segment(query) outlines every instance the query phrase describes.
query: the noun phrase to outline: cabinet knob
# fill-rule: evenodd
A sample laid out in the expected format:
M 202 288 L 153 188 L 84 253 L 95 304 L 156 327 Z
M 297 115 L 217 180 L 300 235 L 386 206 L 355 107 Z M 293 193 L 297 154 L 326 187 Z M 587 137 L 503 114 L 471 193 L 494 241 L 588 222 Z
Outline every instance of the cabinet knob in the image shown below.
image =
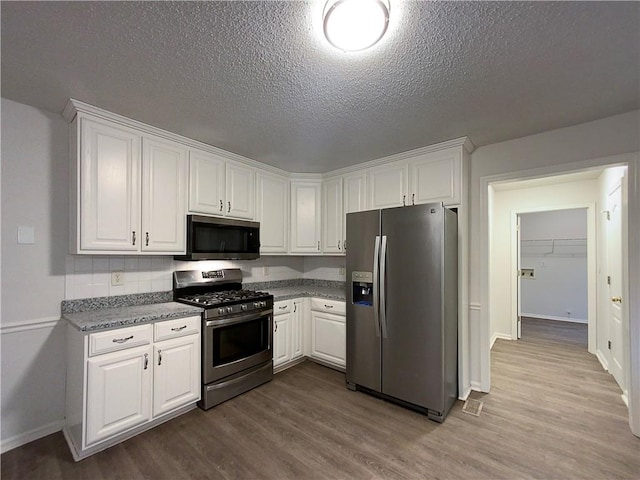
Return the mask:
M 134 245 L 135 247 L 136 241 L 136 233 L 134 230 L 132 233 L 132 245 Z

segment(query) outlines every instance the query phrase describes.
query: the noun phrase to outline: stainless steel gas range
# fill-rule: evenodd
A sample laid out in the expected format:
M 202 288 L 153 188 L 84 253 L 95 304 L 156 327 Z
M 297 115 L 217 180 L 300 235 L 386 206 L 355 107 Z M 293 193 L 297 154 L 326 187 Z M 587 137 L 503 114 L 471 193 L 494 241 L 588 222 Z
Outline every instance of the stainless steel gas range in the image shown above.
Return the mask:
M 174 293 L 174 301 L 204 308 L 202 318 L 202 398 L 198 405 L 205 410 L 271 380 L 273 375 L 272 347 L 273 315 L 273 296 L 267 293 L 242 289 L 242 273 L 240 269 L 222 269 L 211 271 L 175 271 L 173 277 Z

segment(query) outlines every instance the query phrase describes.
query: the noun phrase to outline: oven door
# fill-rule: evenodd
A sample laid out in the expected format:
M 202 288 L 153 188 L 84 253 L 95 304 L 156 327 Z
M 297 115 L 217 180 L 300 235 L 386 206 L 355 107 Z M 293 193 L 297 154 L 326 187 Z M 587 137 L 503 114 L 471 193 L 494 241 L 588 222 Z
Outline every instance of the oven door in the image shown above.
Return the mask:
M 203 358 L 203 383 L 208 384 L 242 371 L 253 366 L 272 360 L 272 310 L 218 319 L 205 321 L 202 352 Z

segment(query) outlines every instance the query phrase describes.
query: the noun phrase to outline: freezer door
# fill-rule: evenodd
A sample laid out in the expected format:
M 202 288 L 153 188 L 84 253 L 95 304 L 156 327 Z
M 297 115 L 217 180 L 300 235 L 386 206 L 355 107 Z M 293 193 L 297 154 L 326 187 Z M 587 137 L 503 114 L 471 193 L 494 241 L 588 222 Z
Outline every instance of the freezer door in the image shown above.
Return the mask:
M 385 278 L 381 278 L 381 294 L 385 299 L 382 348 L 382 392 L 386 394 L 422 407 L 442 412 L 443 398 L 443 324 L 442 320 L 443 230 L 443 208 L 439 203 L 381 210 L 382 237 L 387 246 L 380 254 L 385 260 Z
M 347 248 L 346 256 L 347 284 L 346 326 L 347 330 L 346 359 L 346 379 L 348 383 L 359 385 L 380 392 L 381 382 L 381 349 L 379 325 L 375 313 L 377 307 L 375 300 L 371 306 L 360 303 L 354 303 L 354 285 L 353 272 L 369 272 L 373 274 L 379 269 L 375 258 L 379 246 L 380 224 L 380 210 L 370 211 L 347 214 L 346 230 Z M 378 287 L 377 279 L 373 278 L 374 290 Z M 378 239 L 378 247 L 376 250 L 376 239 Z

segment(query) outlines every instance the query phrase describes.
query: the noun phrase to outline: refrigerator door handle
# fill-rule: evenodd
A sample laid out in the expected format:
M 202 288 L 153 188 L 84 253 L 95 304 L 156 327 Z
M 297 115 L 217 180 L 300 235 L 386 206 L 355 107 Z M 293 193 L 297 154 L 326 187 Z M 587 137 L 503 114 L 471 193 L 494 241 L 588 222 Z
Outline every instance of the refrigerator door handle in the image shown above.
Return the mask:
M 386 315 L 386 263 L 387 241 L 387 235 L 382 236 L 380 264 L 380 280 L 379 278 L 380 286 L 380 313 L 379 313 L 382 332 L 382 338 L 388 338 Z
M 380 330 L 379 307 L 379 262 L 380 240 L 380 236 L 376 236 L 375 238 L 373 270 L 373 300 L 374 316 L 374 320 L 376 331 L 376 337 L 380 338 Z

